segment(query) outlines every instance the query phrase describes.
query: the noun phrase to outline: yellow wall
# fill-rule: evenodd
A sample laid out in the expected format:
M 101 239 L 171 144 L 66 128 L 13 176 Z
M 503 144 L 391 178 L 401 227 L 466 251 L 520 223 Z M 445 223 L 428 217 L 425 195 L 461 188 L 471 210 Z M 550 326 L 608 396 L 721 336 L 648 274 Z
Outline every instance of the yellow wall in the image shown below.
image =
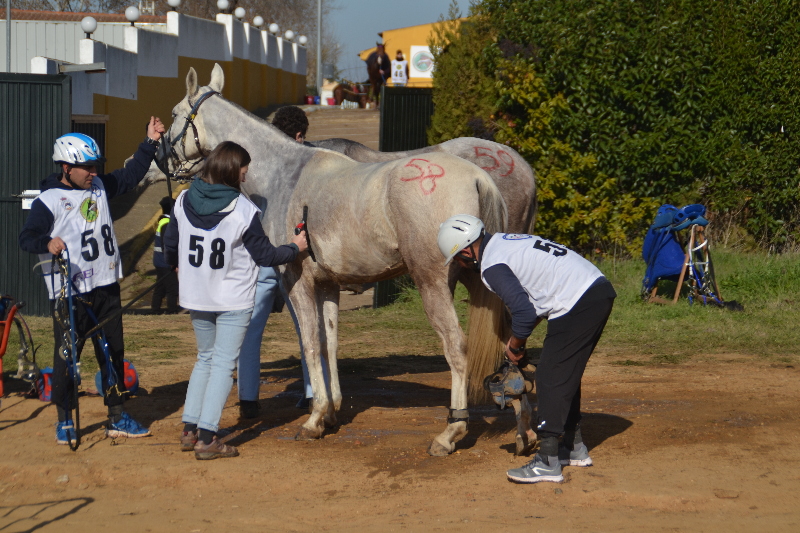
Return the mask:
M 440 23 L 432 23 L 391 30 L 386 30 L 378 34 L 382 36 L 386 54 L 388 55 L 391 60 L 395 59 L 397 50 L 402 50 L 405 59 L 410 61 L 410 55 L 411 46 L 428 46 L 428 42 L 433 34 L 434 26 Z M 410 77 L 408 86 L 415 87 L 433 87 L 433 82 L 432 78 L 428 78 Z M 376 46 L 358 53 L 361 59 L 365 61 L 370 54 L 376 50 Z M 392 86 L 391 81 L 387 79 L 387 85 Z
M 179 57 L 178 78 L 161 78 L 138 76 L 138 100 L 132 100 L 95 94 L 93 100 L 94 114 L 109 115 L 106 131 L 106 172 L 123 166 L 124 160 L 133 154 L 144 137 L 150 115 L 160 117 L 166 126 L 170 127 L 172 108 L 187 95 L 185 79 L 190 66 L 198 73 L 198 84 L 208 85 L 215 62 L 221 64 L 225 75 L 224 97 L 246 109 L 252 110 L 274 104 L 302 104 L 305 91 L 305 76 L 285 72 L 259 64 L 239 59 L 228 62 Z

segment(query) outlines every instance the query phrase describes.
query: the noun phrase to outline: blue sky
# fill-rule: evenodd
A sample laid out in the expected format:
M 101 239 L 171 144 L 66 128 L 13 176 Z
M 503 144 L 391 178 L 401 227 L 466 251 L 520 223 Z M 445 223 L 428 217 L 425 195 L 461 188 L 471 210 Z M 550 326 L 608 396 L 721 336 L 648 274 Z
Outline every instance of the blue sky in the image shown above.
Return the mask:
M 328 20 L 323 20 L 322 28 L 332 28 L 343 50 L 338 66 L 343 77 L 356 81 L 367 79 L 365 63 L 357 57 L 357 53 L 373 46 L 379 38 L 377 34 L 381 31 L 428 23 L 436 22 L 441 14 L 446 14 L 451 0 L 336 0 L 337 9 L 333 10 Z M 470 0 L 457 0 L 463 16 L 468 14 Z

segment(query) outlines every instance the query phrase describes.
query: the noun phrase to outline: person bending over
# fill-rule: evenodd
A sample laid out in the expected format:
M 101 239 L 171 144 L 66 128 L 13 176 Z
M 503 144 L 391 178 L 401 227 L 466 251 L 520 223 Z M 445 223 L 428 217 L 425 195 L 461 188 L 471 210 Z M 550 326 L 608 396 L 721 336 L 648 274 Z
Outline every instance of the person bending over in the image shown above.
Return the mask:
M 562 465 L 591 466 L 592 462 L 582 438 L 580 426 L 581 379 L 588 361 L 601 336 L 612 309 L 616 294 L 611 284 L 593 264 L 568 248 L 538 236 L 521 234 L 485 233 L 483 221 L 473 216 L 461 214 L 450 218 L 441 225 L 438 234 L 438 245 L 447 265 L 454 257 L 459 266 L 478 271 L 485 286 L 500 297 L 510 311 L 512 319 L 512 334 L 506 345 L 506 357 L 517 364 L 524 356 L 527 337 L 543 318 L 549 321 L 535 378 L 538 406 L 538 420 L 537 433 L 540 439 L 539 451 L 528 465 L 507 471 L 508 480 L 520 483 L 563 482 Z

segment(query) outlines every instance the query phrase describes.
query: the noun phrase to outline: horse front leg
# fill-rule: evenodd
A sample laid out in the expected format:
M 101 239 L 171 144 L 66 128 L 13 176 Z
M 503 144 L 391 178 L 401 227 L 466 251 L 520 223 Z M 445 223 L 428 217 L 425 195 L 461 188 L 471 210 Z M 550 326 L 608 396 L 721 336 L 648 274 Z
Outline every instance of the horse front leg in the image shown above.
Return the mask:
M 323 349 L 323 354 L 326 358 L 329 378 L 327 382 L 329 386 L 327 393 L 330 400 L 326 413 L 323 420 L 326 428 L 335 427 L 338 423 L 336 413 L 341 409 L 342 397 L 338 374 L 337 358 L 338 354 L 338 323 L 340 288 L 337 284 L 326 285 L 317 292 L 318 300 L 318 309 L 322 308 L 324 338 Z
M 325 382 L 321 359 L 323 351 L 320 330 L 321 309 L 317 304 L 317 287 L 309 274 L 301 275 L 298 280 L 294 271 L 287 269 L 284 278 L 289 289 L 288 294 L 295 311 L 299 325 L 304 353 L 313 392 L 313 400 L 312 411 L 308 419 L 302 426 L 295 438 L 299 440 L 309 440 L 321 438 L 325 427 L 324 417 L 332 407 Z
M 452 293 L 445 279 L 430 283 L 414 279 L 421 295 L 426 314 L 433 328 L 439 335 L 442 340 L 446 359 L 451 369 L 451 399 L 447 425 L 444 431 L 434 438 L 428 449 L 428 453 L 433 456 L 446 456 L 454 451 L 456 441 L 466 435 L 468 423 L 466 342 L 453 303 Z

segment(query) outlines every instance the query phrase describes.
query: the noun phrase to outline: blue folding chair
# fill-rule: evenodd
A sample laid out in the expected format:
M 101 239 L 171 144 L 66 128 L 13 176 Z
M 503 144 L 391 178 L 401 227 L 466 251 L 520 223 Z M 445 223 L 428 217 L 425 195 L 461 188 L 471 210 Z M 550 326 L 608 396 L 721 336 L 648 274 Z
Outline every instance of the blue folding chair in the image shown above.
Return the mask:
M 691 303 L 696 302 L 724 306 L 716 280 L 710 250 L 710 244 L 704 231 L 709 221 L 704 217 L 706 210 L 701 204 L 691 204 L 679 209 L 669 204 L 660 207 L 644 241 L 642 256 L 647 265 L 642 287 L 642 293 L 645 300 L 654 303 L 673 304 L 677 302 L 685 282 L 688 287 L 688 298 Z M 677 284 L 672 299 L 668 300 L 657 295 L 658 283 L 661 279 L 673 281 Z M 688 240 L 685 248 L 681 246 L 677 234 L 683 230 L 688 230 Z

